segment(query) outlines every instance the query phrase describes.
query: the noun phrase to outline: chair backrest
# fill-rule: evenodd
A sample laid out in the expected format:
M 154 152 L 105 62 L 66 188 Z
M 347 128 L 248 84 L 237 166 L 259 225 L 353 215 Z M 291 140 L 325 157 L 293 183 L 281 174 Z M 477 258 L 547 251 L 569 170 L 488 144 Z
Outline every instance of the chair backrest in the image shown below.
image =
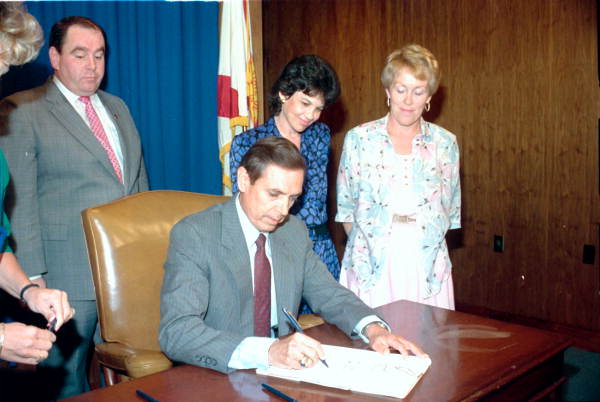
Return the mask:
M 160 291 L 161 287 L 171 228 L 184 217 L 226 200 L 230 197 L 177 191 L 160 190 L 139 193 L 105 204 L 89 208 L 82 212 L 83 224 L 95 288 L 101 333 L 104 340 L 111 342 L 119 342 L 134 348 L 160 351 L 158 340 L 158 331 L 160 316 Z

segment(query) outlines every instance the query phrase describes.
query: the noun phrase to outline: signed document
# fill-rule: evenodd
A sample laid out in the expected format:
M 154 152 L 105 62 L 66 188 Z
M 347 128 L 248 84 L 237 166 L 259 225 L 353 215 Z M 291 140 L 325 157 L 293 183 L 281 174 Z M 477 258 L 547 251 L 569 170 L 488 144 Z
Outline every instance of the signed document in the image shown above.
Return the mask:
M 285 369 L 272 366 L 265 370 L 257 369 L 257 374 L 272 376 L 298 381 L 302 381 L 351 391 L 403 398 L 407 395 L 431 365 L 431 360 L 426 357 L 407 356 L 396 354 L 382 355 L 373 351 L 327 345 L 323 345 L 326 360 L 329 368 L 320 363 L 311 368 L 299 370 Z

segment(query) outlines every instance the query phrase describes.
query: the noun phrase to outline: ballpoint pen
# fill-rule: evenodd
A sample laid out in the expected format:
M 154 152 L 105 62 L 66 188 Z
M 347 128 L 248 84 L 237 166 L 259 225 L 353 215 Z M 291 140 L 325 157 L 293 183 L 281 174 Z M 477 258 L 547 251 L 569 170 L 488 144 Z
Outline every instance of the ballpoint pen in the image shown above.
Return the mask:
M 273 387 L 268 385 L 269 384 L 261 383 L 262 387 L 265 389 L 289 402 L 297 402 L 297 400 L 289 396 Z
M 287 319 L 297 332 L 304 334 L 304 332 L 295 318 L 284 306 L 282 310 Z M 328 368 L 330 368 L 324 359 L 320 359 L 321 362 Z
M 56 330 L 57 318 L 55 317 L 47 323 L 47 330 L 52 331 L 50 332 L 56 333 Z

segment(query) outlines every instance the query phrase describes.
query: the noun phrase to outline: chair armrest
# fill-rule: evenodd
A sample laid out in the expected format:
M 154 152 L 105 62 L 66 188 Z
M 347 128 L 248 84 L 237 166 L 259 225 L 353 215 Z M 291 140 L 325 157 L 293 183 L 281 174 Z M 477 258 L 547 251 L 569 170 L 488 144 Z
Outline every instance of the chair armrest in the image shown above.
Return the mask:
M 298 321 L 302 329 L 305 330 L 315 326 L 320 325 L 324 323 L 324 321 L 319 315 L 315 314 L 302 314 L 298 316 Z
M 128 376 L 133 378 L 137 378 L 166 370 L 172 367 L 172 363 L 162 352 L 143 349 L 135 349 L 120 343 L 114 342 L 103 342 L 95 346 L 100 364 L 115 370 L 123 372 Z

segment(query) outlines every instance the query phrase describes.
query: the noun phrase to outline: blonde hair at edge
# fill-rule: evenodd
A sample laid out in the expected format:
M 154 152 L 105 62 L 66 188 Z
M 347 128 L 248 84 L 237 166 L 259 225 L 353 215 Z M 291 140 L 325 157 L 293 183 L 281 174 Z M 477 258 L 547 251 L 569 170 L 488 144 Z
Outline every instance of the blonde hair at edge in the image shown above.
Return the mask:
M 427 87 L 429 95 L 433 95 L 437 91 L 441 77 L 438 62 L 434 55 L 428 49 L 416 44 L 410 44 L 392 52 L 388 57 L 381 75 L 381 81 L 385 89 L 390 88 L 393 83 L 396 76 L 402 68 L 407 68 L 417 79 L 427 81 Z
M 36 57 L 43 43 L 43 32 L 37 20 L 30 14 L 26 10 L 22 3 L 18 2 L 0 2 L 0 74 L 5 73 L 10 65 L 20 65 L 28 62 Z

